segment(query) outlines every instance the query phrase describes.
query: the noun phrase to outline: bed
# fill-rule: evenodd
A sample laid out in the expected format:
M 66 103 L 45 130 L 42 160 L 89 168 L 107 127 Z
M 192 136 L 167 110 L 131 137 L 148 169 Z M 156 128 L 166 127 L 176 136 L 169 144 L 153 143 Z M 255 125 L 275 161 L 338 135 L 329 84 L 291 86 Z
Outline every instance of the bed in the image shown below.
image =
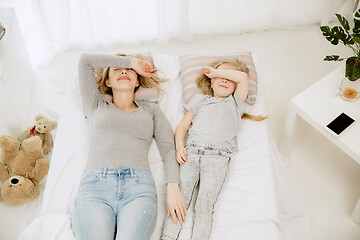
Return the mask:
M 224 186 L 216 204 L 212 231 L 210 239 L 275 240 L 302 240 L 307 239 L 309 235 L 310 219 L 304 203 L 302 190 L 296 173 L 292 167 L 290 159 L 284 159 L 278 152 L 268 128 L 267 121 L 259 122 L 253 122 L 244 120 L 238 137 L 239 151 L 230 161 L 228 178 Z M 42 194 L 37 200 L 25 204 L 21 219 L 26 226 L 19 234 L 18 239 L 25 240 L 75 240 L 70 223 L 74 202 L 82 173 L 86 163 L 88 148 L 88 137 L 87 120 L 84 118 L 76 70 L 73 70 L 73 76 L 69 81 L 56 133 L 49 172 L 47 178 L 41 183 L 46 187 L 42 190 Z M 159 104 L 169 120 L 174 130 L 184 114 L 182 88 L 180 76 L 180 63 L 177 55 L 159 55 L 154 57 L 155 63 L 164 75 L 170 80 L 162 85 L 166 92 L 160 96 Z M 166 214 L 166 199 L 164 166 L 154 140 L 149 151 L 149 161 L 156 185 L 158 196 L 158 219 L 151 240 L 160 239 L 162 224 Z M 260 57 L 254 53 L 253 55 L 258 77 L 258 83 L 256 103 L 245 112 L 256 115 L 266 114 L 263 83 L 265 78 L 261 74 Z M 192 203 L 180 236 L 180 240 L 186 240 L 190 239 L 194 203 Z

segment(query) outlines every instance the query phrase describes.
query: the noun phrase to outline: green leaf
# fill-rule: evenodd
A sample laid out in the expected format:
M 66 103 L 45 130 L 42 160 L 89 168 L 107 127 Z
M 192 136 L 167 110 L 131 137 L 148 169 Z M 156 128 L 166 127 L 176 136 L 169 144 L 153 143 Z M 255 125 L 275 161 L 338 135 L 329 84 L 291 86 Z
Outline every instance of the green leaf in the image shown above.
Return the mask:
M 347 36 L 346 40 L 347 44 L 351 45 L 355 44 L 355 43 L 351 35 L 347 35 Z
M 329 26 L 321 26 L 320 28 L 324 37 L 330 42 L 332 43 L 330 44 L 337 45 L 338 43 L 338 39 L 332 31 L 333 30 L 330 30 Z
M 347 35 L 344 30 L 344 29 L 339 26 L 334 26 L 336 27 L 333 27 L 331 31 L 332 31 L 333 35 L 339 40 L 341 40 L 346 46 L 346 44 L 350 44 L 350 40 L 349 40 Z
M 339 14 L 335 14 L 338 20 L 345 30 L 348 31 L 350 30 L 350 26 L 348 21 L 342 16 Z
M 352 35 L 353 40 L 358 43 L 360 44 L 360 35 Z
M 345 59 L 343 58 L 341 58 L 337 55 L 329 55 L 331 56 L 326 56 L 324 59 L 324 61 L 341 61 Z
M 360 8 L 355 12 L 354 17 L 354 19 L 359 20 L 360 20 Z
M 354 35 L 360 35 L 360 20 L 354 19 L 354 28 L 352 30 Z
M 351 35 L 348 35 L 344 30 L 344 29 L 339 26 L 336 26 L 332 28 L 332 32 L 337 39 L 342 41 L 344 44 L 345 45 L 353 45 L 354 43 L 353 39 L 352 39 Z

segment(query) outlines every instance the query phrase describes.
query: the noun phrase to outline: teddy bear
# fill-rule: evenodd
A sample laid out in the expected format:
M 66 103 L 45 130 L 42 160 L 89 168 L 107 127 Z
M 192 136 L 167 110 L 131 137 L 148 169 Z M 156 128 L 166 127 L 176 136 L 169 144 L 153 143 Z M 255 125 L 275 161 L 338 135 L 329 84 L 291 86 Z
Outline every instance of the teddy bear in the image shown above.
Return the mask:
M 57 127 L 57 123 L 53 121 L 52 121 L 40 114 L 35 117 L 36 124 L 32 127 L 29 128 L 20 135 L 19 140 L 21 144 L 25 139 L 26 139 L 32 136 L 38 136 L 40 137 L 42 141 L 42 145 L 44 154 L 45 154 L 49 153 L 53 145 L 53 140 L 52 135 L 50 132 Z
M 49 169 L 49 162 L 44 156 L 41 138 L 38 136 L 33 136 L 24 140 L 22 144 L 22 148 L 20 148 L 20 142 L 15 138 L 3 135 L 0 138 L 0 146 L 2 149 L 1 157 L 2 163 L 0 161 L 0 181 L 2 184 L 0 190 L 0 199 L 12 205 L 20 205 L 37 198 L 40 194 L 39 181 L 45 177 Z

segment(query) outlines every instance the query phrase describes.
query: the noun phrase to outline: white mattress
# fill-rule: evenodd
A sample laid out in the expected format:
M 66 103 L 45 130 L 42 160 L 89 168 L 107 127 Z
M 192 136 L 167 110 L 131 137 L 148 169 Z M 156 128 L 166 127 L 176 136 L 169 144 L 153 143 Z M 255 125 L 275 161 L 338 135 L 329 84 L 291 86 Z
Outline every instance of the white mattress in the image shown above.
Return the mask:
M 215 206 L 215 211 L 212 232 L 210 239 L 274 240 L 287 239 L 307 239 L 309 235 L 309 219 L 303 201 L 303 195 L 295 172 L 287 160 L 282 158 L 278 153 L 269 133 L 267 121 L 257 122 L 242 120 L 241 130 L 238 136 L 239 152 L 230 160 L 228 179 L 225 184 Z M 51 160 L 51 164 L 42 197 L 26 205 L 29 210 L 23 212 L 24 219 L 40 208 L 39 214 L 19 235 L 20 240 L 42 240 L 62 239 L 71 240 L 75 239 L 71 227 L 71 215 L 82 172 L 86 164 L 89 138 L 86 120 L 83 115 L 82 106 L 76 70 L 74 76 L 68 83 L 68 88 L 60 117 Z M 161 96 L 160 105 L 174 129 L 184 115 L 181 82 L 178 77 L 179 67 L 179 62 L 176 55 L 153 56 L 157 67 L 171 80 L 163 85 L 167 93 Z M 166 212 L 166 199 L 164 166 L 154 139 L 149 151 L 149 162 L 156 184 L 158 196 L 158 219 L 151 240 L 160 239 L 162 225 Z M 254 58 L 259 80 L 257 103 L 245 112 L 253 114 L 266 114 L 263 86 L 263 79 L 258 58 L 255 54 Z M 180 239 L 188 240 L 191 232 L 193 203 L 187 216 Z

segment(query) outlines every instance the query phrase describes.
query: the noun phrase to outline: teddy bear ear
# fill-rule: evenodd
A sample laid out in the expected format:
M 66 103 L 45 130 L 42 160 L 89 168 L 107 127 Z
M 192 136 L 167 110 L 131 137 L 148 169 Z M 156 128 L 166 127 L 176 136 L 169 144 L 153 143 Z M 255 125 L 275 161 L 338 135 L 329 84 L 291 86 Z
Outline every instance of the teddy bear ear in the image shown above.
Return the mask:
M 37 114 L 39 115 L 36 115 L 35 120 L 37 121 L 44 118 L 45 117 L 41 114 Z
M 9 177 L 9 173 L 8 171 L 2 163 L 0 163 L 0 182 L 2 183 L 6 181 Z
M 37 188 L 39 187 L 34 186 L 34 187 L 30 193 L 29 195 L 29 199 L 33 200 L 37 198 L 39 196 L 40 192 L 41 191 Z
M 52 128 L 52 130 L 56 128 L 57 128 L 57 122 L 52 122 L 51 130 Z

